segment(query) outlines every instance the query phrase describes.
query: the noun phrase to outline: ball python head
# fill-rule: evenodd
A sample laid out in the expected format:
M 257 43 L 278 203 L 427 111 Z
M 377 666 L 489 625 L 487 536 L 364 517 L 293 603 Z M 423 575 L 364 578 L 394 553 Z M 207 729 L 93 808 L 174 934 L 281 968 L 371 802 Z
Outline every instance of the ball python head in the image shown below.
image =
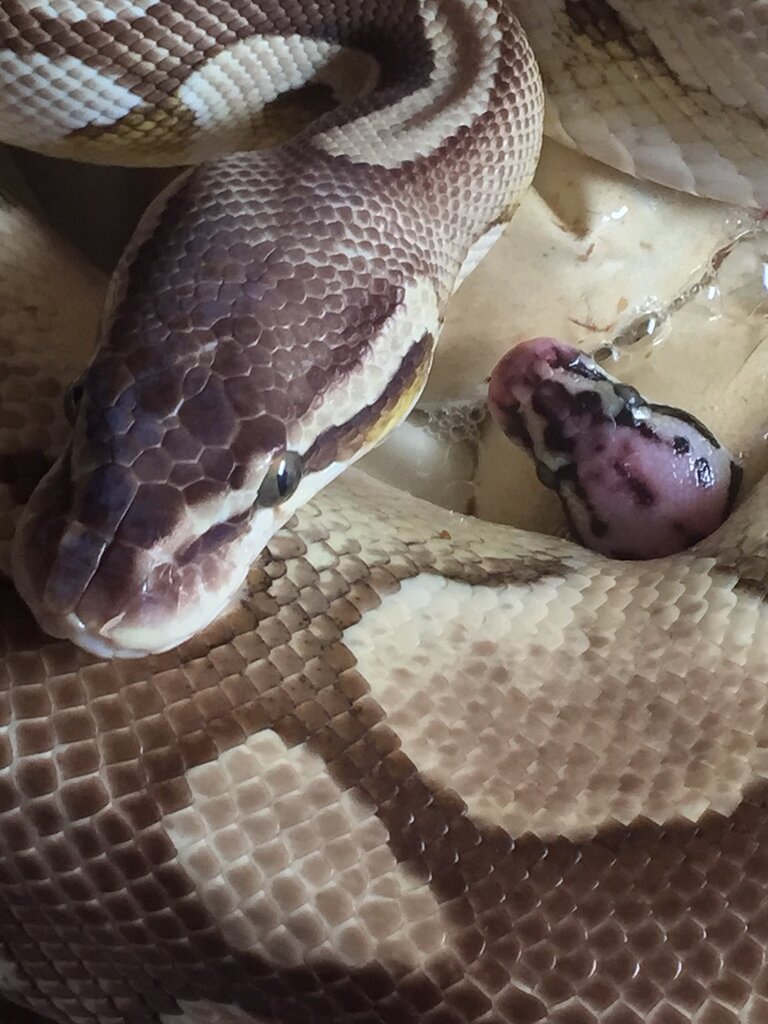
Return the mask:
M 118 276 L 100 350 L 84 375 L 69 390 L 74 432 L 69 446 L 33 496 L 18 535 L 14 556 L 18 586 L 48 632 L 68 637 L 96 653 L 130 655 L 175 646 L 215 617 L 241 584 L 252 561 L 292 511 L 367 449 L 410 409 L 425 379 L 438 326 L 436 289 L 427 275 L 428 258 L 402 258 L 391 274 L 385 262 L 353 254 L 367 239 L 338 190 L 326 221 L 312 214 L 309 199 L 318 182 L 299 180 L 290 191 L 289 216 L 270 202 L 270 192 L 291 167 L 270 159 L 196 173 L 160 200 Z
M 101 655 L 133 656 L 174 647 L 209 623 L 230 602 L 255 558 L 294 510 L 375 443 L 410 410 L 424 385 L 447 299 L 475 242 L 498 231 L 533 172 L 540 139 L 541 95 L 535 65 L 517 23 L 495 4 L 437 5 L 422 27 L 440 42 L 434 52 L 414 35 L 400 57 L 411 63 L 398 87 L 384 68 L 382 85 L 351 119 L 334 111 L 310 132 L 281 148 L 225 158 L 182 176 L 149 209 L 115 275 L 98 351 L 82 379 L 72 388 L 73 434 L 68 448 L 34 494 L 16 536 L 13 559 L 16 585 L 46 631 Z M 457 84 L 455 62 L 460 36 L 475 62 L 467 81 Z M 382 148 L 387 131 L 397 144 Z

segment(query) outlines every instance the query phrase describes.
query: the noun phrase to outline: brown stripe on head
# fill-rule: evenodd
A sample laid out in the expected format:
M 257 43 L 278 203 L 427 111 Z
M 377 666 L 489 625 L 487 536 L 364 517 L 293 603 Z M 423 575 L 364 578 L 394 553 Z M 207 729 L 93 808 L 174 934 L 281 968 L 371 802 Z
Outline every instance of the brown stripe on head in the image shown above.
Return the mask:
M 406 353 L 394 375 L 380 396 L 371 404 L 362 409 L 343 424 L 326 429 L 311 445 L 303 457 L 307 472 L 316 472 L 324 469 L 334 462 L 349 462 L 382 439 L 385 434 L 400 422 L 423 389 L 434 348 L 434 337 L 427 331 Z

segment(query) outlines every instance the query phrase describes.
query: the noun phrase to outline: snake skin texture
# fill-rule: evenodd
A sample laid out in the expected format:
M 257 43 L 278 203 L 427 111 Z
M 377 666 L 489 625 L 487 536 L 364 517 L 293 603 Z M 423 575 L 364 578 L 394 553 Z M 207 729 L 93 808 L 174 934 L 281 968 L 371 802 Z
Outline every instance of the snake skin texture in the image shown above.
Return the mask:
M 435 510 L 350 473 L 300 512 L 296 526 L 276 536 L 235 612 L 186 647 L 151 660 L 104 662 L 42 636 L 10 586 L 5 588 L 2 675 L 2 935 L 8 995 L 61 1021 L 129 1021 L 382 1021 L 757 1022 L 765 1019 L 766 871 L 765 723 L 767 668 L 763 551 L 749 552 L 749 527 L 766 493 L 755 495 L 718 540 L 725 554 L 634 565 L 602 562 L 565 543 L 451 520 L 449 537 L 435 530 Z
M 85 364 L 104 284 L 18 205 L 0 202 L 0 294 L 0 990 L 18 1010 L 66 1024 L 759 1024 L 768 1019 L 768 781 L 767 482 L 760 484 L 718 532 L 687 553 L 650 563 L 613 562 L 569 543 L 452 515 L 350 470 L 298 506 L 270 540 L 225 614 L 178 648 L 143 658 L 113 659 L 43 633 L 9 576 L 8 544 L 39 477 L 64 453 L 50 481 L 83 453 L 86 416 L 77 412 L 74 449 L 67 437 L 62 395 Z M 450 89 L 428 68 L 455 68 L 450 34 L 437 47 L 433 25 L 506 17 L 485 3 L 395 4 L 155 4 L 146 0 L 19 2 L 0 3 L 0 119 L 16 142 L 48 152 L 105 159 L 190 161 L 242 145 L 248 121 L 267 151 L 225 158 L 182 179 L 149 214 L 107 300 L 106 332 L 79 405 L 121 410 L 122 395 L 142 398 L 142 426 L 168 425 L 167 395 L 144 370 L 144 358 L 189 367 L 185 451 L 172 471 L 126 430 L 114 461 L 148 488 L 185 465 L 176 487 L 218 486 L 238 463 L 231 382 L 243 378 L 229 334 L 217 338 L 207 290 L 218 283 L 228 317 L 249 298 L 252 236 L 203 212 L 207 204 L 253 218 L 249 201 L 278 178 L 296 202 L 290 246 L 313 239 L 316 265 L 337 225 L 329 266 L 355 301 L 359 252 L 339 271 L 344 245 L 364 245 L 349 212 L 359 196 L 371 220 L 386 200 L 388 224 L 409 226 L 410 249 L 392 254 L 414 278 L 383 277 L 413 296 L 439 277 L 432 300 L 399 303 L 395 331 L 386 289 L 366 288 L 378 334 L 353 329 L 351 349 L 316 379 L 320 395 L 333 392 L 339 421 L 280 365 L 282 310 L 313 316 L 311 287 L 273 304 L 264 417 L 316 454 L 318 472 L 357 453 L 360 437 L 405 414 L 409 361 L 429 363 L 418 326 L 427 307 L 436 321 L 473 242 L 495 234 L 536 153 L 538 94 L 531 70 L 520 78 L 526 100 L 497 133 L 486 82 L 510 84 L 530 63 L 483 62 L 482 48 L 465 50 Z M 578 0 L 539 8 L 570 19 L 567 44 L 590 22 L 619 63 L 627 53 L 614 29 L 620 6 Z M 202 287 L 193 322 L 174 323 L 170 299 L 185 253 L 187 278 Z M 512 173 L 484 168 L 486 194 L 473 177 L 491 141 L 512 161 Z M 259 114 L 245 113 L 243 87 L 266 65 L 277 54 L 259 89 Z M 56 552 L 49 540 L 26 551 L 37 575 Z M 332 202 L 313 175 L 332 164 L 340 181 Z M 197 416 L 188 410 L 206 389 L 230 397 Z M 323 370 L 312 326 L 297 336 Z M 402 346 L 388 370 L 375 339 Z M 464 219 L 426 228 L 454 203 Z M 765 174 L 751 163 L 752 198 L 763 194 Z M 92 616 L 115 615 L 109 588 Z M 337 100 L 352 102 L 358 122 L 331 109 Z M 409 93 L 396 73 L 422 69 Z M 303 168 L 297 186 L 286 169 L 292 153 Z M 212 110 L 230 108 L 218 137 Z M 451 177 L 445 160 L 468 147 Z M 394 188 L 403 164 L 411 194 Z M 347 326 L 341 303 L 330 336 Z M 754 22 L 763 4 L 740 5 Z
M 766 179 L 768 95 L 766 52 L 768 48 L 768 4 L 763 0 L 513 0 L 511 4 L 529 35 L 542 71 L 550 107 L 548 134 L 623 171 L 684 191 L 749 206 L 768 207 L 768 183 Z

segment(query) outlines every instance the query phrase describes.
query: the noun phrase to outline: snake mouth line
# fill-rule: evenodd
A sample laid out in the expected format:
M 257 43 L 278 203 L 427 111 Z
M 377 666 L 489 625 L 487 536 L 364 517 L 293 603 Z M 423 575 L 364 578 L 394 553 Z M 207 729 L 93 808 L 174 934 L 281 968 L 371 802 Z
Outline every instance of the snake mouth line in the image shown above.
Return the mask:
M 212 525 L 201 535 L 187 544 L 178 551 L 174 560 L 178 566 L 185 566 L 227 544 L 237 541 L 247 532 L 251 518 L 255 511 L 257 505 L 253 504 L 243 511 L 232 515 Z

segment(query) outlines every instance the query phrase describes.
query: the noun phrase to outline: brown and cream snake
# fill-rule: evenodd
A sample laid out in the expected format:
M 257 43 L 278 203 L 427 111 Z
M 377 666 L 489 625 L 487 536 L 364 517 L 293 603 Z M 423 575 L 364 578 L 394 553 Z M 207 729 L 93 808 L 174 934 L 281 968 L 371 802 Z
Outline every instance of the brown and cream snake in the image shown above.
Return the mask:
M 535 1024 L 762 1024 L 768 1020 L 768 489 L 761 483 L 716 534 L 685 554 L 649 562 L 614 562 L 569 543 L 449 514 L 350 470 L 330 481 L 405 415 L 420 394 L 450 292 L 509 218 L 536 165 L 543 109 L 538 72 L 513 6 L 527 31 L 548 89 L 552 133 L 626 171 L 686 190 L 756 208 L 768 203 L 768 1 L 665 0 L 346 0 L 179 0 L 2 0 L 0 4 L 0 130 L 7 141 L 51 154 L 118 162 L 208 163 L 178 179 L 151 207 L 111 286 L 97 354 L 70 394 L 71 441 L 61 396 L 84 364 L 99 283 L 19 206 L 4 202 L 0 224 L 0 443 L 0 989 L 11 1003 L 64 1024 Z

